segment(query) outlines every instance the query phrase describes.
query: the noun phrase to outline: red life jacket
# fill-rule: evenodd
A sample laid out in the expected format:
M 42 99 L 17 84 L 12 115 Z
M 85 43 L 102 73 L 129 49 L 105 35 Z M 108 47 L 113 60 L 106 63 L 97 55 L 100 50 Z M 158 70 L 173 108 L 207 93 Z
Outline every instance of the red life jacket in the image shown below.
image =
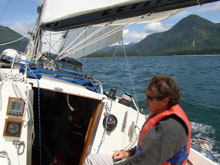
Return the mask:
M 169 109 L 162 112 L 156 115 L 152 113 L 150 114 L 144 124 L 140 133 L 140 135 L 137 148 L 137 153 L 140 152 L 140 149 L 143 138 L 146 133 L 153 127 L 162 119 L 171 115 L 175 115 L 184 121 L 185 124 L 187 128 L 188 133 L 187 131 L 188 139 L 186 147 L 185 145 L 186 153 L 182 158 L 178 159 L 174 158 L 169 159 L 169 161 L 163 163 L 163 165 L 168 165 L 172 163 L 170 162 L 175 162 L 182 161 L 180 160 L 184 161 L 183 164 L 186 164 L 187 158 L 189 153 L 191 141 L 191 127 L 188 119 L 186 115 L 180 106 L 177 104 Z M 183 154 L 183 150 L 182 148 L 182 152 Z M 175 161 L 173 160 L 175 159 Z

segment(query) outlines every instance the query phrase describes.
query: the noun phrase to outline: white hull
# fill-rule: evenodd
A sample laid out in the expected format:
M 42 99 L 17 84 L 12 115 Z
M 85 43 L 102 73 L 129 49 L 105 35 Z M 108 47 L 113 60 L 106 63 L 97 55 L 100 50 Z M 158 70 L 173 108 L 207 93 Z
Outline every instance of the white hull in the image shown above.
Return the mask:
M 49 141 L 52 139 L 46 136 L 44 130 L 48 131 L 47 127 L 49 127 L 50 122 L 46 121 L 50 119 L 53 124 L 55 124 L 55 121 L 62 118 L 62 114 L 55 120 L 51 119 L 56 111 L 64 111 L 66 107 L 66 101 L 62 101 L 62 97 L 67 95 L 74 98 L 73 102 L 71 102 L 71 98 L 69 104 L 75 108 L 73 111 L 69 110 L 65 112 L 70 112 L 67 118 L 69 123 L 73 122 L 74 120 L 70 114 L 76 111 L 84 111 L 84 109 L 77 109 L 78 107 L 73 104 L 79 103 L 87 108 L 86 110 L 90 115 L 83 120 L 87 121 L 87 125 L 85 133 L 75 130 L 68 133 L 69 136 L 63 137 L 63 143 L 72 145 L 75 143 L 66 143 L 64 139 L 68 139 L 73 142 L 79 143 L 79 148 L 74 148 L 75 151 L 79 150 L 80 152 L 70 154 L 75 154 L 81 157 L 76 164 L 82 164 L 87 154 L 92 153 L 99 153 L 112 154 L 117 149 L 128 149 L 136 145 L 138 137 L 139 131 L 146 118 L 146 116 L 133 109 L 118 102 L 120 98 L 118 97 L 114 100 L 107 98 L 106 95 L 96 93 L 89 90 L 82 86 L 75 84 L 43 76 L 39 81 L 39 87 L 41 90 L 40 100 L 41 98 L 41 139 L 41 157 L 42 161 L 50 161 L 51 164 L 54 161 L 59 161 L 59 157 L 62 153 L 53 153 Z M 1 78 L 0 87 L 1 98 L 0 123 L 0 129 L 1 133 L 0 138 L 0 159 L 1 165 L 8 165 L 9 163 L 13 165 L 24 165 L 35 164 L 35 161 L 39 159 L 40 154 L 36 150 L 36 144 L 39 140 L 39 126 L 36 121 L 40 119 L 37 117 L 38 111 L 38 93 L 38 84 L 36 79 L 26 78 L 19 74 L 17 69 L 10 70 L 1 68 L 0 73 Z M 23 99 L 25 103 L 25 108 L 22 116 L 10 115 L 7 114 L 9 101 L 8 101 L 10 97 Z M 18 120 L 23 122 L 20 136 L 9 136 L 5 135 L 6 130 L 5 121 L 9 119 Z M 199 165 L 216 164 L 193 149 L 191 149 L 189 160 L 192 164 Z M 106 131 L 103 125 L 103 121 L 107 114 L 113 114 L 117 119 L 117 123 L 116 128 L 112 131 Z M 12 143 L 16 141 L 22 144 L 19 146 Z M 60 145 L 55 141 L 53 148 Z M 47 101 L 43 95 L 48 95 Z M 47 136 L 52 136 L 52 133 L 48 133 Z M 54 98 L 58 94 L 59 98 Z M 58 138 L 62 139 L 61 134 Z
M 80 104 L 91 104 L 91 109 L 87 109 L 91 115 L 89 121 L 88 128 L 82 137 L 84 138 L 83 143 L 83 150 L 81 156 L 81 163 L 87 154 L 92 153 L 103 153 L 107 153 L 112 154 L 115 149 L 119 148 L 123 149 L 127 147 L 133 147 L 137 141 L 139 130 L 145 119 L 144 115 L 140 114 L 135 110 L 118 102 L 119 97 L 112 101 L 104 95 L 93 92 L 80 85 L 75 84 L 53 79 L 54 78 L 42 77 L 39 81 L 39 86 L 41 90 L 41 96 L 46 93 L 51 93 L 48 95 L 54 95 L 58 92 L 64 96 L 67 94 L 74 97 L 74 99 L 80 98 L 84 98 L 85 102 Z M 0 139 L 1 146 L 0 147 L 0 152 L 4 151 L 8 154 L 8 158 L 0 156 L 0 162 L 5 162 L 7 165 L 9 159 L 12 165 L 22 164 L 31 164 L 31 154 L 33 154 L 32 141 L 32 132 L 34 135 L 33 127 L 38 131 L 38 125 L 35 120 L 39 119 L 35 115 L 37 114 L 38 108 L 35 96 L 38 90 L 37 79 L 24 78 L 22 81 L 17 81 L 6 79 L 0 82 L 1 104 L 1 109 L 0 113 L 1 119 L 0 130 L 2 133 Z M 3 132 L 5 131 L 5 123 L 6 119 L 17 119 L 23 121 L 21 132 L 21 136 L 17 137 L 3 136 Z M 7 115 L 8 105 L 8 99 L 12 97 L 15 98 L 22 98 L 25 103 L 25 108 L 23 116 Z M 108 111 L 117 118 L 117 127 L 111 132 L 105 132 L 103 137 L 104 128 L 103 123 L 104 118 Z M 16 69 L 10 72 L 10 69 L 1 69 L 1 78 L 6 74 L 12 77 L 20 75 Z M 44 109 L 51 109 L 50 113 L 54 113 L 54 107 L 59 103 L 54 102 L 55 106 L 51 107 L 51 104 L 46 104 L 41 100 L 41 114 L 44 115 Z M 26 145 L 22 146 L 25 152 L 19 155 L 17 154 L 18 150 L 13 143 L 14 139 L 24 143 Z M 41 128 L 44 129 L 48 125 L 43 125 L 44 121 L 42 116 L 41 121 Z M 35 132 L 35 138 L 33 144 L 39 142 Z M 42 153 L 46 153 L 44 151 L 44 146 L 42 146 Z M 135 128 L 136 121 L 139 128 Z M 50 102 L 54 100 L 43 100 Z M 50 116 L 47 114 L 48 116 L 47 120 Z M 74 119 L 69 119 L 70 121 Z
M 43 68 L 49 68 L 54 70 L 62 68 L 55 60 L 62 60 L 66 57 L 71 55 L 75 57 L 83 57 L 121 39 L 123 29 L 138 22 L 144 21 L 151 22 L 166 19 L 178 11 L 176 9 L 198 4 L 192 0 L 188 1 L 170 0 L 171 1 L 126 0 L 100 0 L 95 1 L 99 3 L 93 3 L 87 4 L 86 1 L 79 2 L 78 7 L 74 1 L 61 1 L 55 0 L 60 3 L 55 3 L 51 1 L 43 0 L 41 8 L 38 8 L 39 15 L 36 21 L 33 36 L 22 61 L 22 56 L 13 50 L 7 50 L 0 56 L 0 60 L 8 62 L 6 67 L 11 66 L 12 69 L 8 68 L 1 68 L 3 66 L 0 62 L 0 165 L 10 165 L 58 164 L 62 162 L 82 165 L 86 156 L 91 153 L 100 153 L 111 154 L 117 149 L 129 149 L 137 144 L 139 132 L 147 116 L 140 113 L 137 107 L 134 109 L 129 106 L 122 104 L 124 98 L 118 97 L 114 98 L 103 94 L 101 84 L 96 80 L 85 76 L 79 77 L 76 73 L 73 78 L 71 75 L 61 75 L 57 72 L 52 72 L 47 71 L 37 78 L 33 71 L 29 69 L 30 65 L 24 69 L 23 74 L 19 73 L 20 64 L 28 63 Z M 210 165 L 216 164 L 191 148 L 189 159 L 190 164 L 201 165 Z M 47 34 L 44 30 L 60 31 L 65 30 L 62 35 L 52 36 L 44 37 L 43 35 Z M 67 30 L 82 27 L 81 31 L 76 29 L 77 37 L 70 34 Z M 85 26 L 101 24 L 100 28 L 95 27 L 90 33 Z M 81 80 L 91 84 L 93 89 L 80 85 Z M 61 41 L 42 43 L 42 40 L 52 40 L 56 38 Z M 211 2 L 207 0 L 200 0 L 200 4 Z M 109 117 L 113 117 L 108 122 L 108 128 L 105 122 Z M 63 64 L 63 68 L 68 66 L 68 60 Z M 118 27 L 106 29 L 111 25 L 109 23 Z M 28 77 L 27 71 L 32 73 L 32 78 Z M 19 65 L 13 65 L 13 61 L 19 62 Z M 58 54 L 52 58 L 52 53 Z M 71 41 L 68 40 L 68 35 L 70 35 Z M 67 80 L 75 80 L 71 83 Z M 70 68 L 75 71 L 81 70 Z M 76 85 L 75 79 L 77 79 L 78 83 Z M 41 51 L 48 51 L 48 54 Z M 38 65 L 36 62 L 43 62 Z M 95 90 L 98 87 L 100 91 Z

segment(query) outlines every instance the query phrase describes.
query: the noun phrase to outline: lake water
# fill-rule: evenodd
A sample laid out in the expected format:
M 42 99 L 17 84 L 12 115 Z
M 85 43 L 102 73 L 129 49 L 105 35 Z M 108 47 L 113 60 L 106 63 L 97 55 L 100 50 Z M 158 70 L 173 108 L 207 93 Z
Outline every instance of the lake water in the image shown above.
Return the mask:
M 189 118 L 191 122 L 193 138 L 197 138 L 201 135 L 204 135 L 218 141 L 215 146 L 213 154 L 217 157 L 219 163 L 220 161 L 220 88 L 220 56 L 174 56 L 164 57 L 136 57 L 122 58 L 87 58 L 85 64 L 85 70 L 95 78 L 101 82 L 105 91 L 108 92 L 110 88 L 115 88 L 117 91 L 117 95 L 121 96 L 125 92 L 132 94 L 138 101 L 139 107 L 143 109 L 144 113 L 148 113 L 147 108 L 144 103 L 145 95 L 145 89 L 148 84 L 151 77 L 155 75 L 171 75 L 180 86 L 182 96 L 181 105 Z

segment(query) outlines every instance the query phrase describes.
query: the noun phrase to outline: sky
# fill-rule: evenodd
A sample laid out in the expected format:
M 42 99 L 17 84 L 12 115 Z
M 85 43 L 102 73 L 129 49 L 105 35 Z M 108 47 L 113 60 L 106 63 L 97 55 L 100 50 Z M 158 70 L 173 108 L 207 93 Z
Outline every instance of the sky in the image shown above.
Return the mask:
M 123 30 L 123 37 L 125 44 L 133 42 L 137 42 L 143 39 L 150 34 L 157 32 L 161 32 L 169 30 L 173 26 L 179 21 L 183 18 L 191 14 L 195 14 L 200 16 L 214 23 L 220 23 L 220 1 L 212 3 L 194 7 L 190 7 L 164 21 L 145 24 L 137 24 Z M 0 0 L 0 26 L 6 26 L 23 35 L 27 37 L 27 32 L 32 30 L 37 16 L 37 8 L 40 4 L 40 0 Z

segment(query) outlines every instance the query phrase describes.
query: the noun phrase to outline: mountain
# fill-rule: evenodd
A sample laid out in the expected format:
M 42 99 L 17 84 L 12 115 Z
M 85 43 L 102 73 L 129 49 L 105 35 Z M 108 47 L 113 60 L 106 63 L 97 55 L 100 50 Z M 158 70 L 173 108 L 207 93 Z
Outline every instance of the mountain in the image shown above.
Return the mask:
M 25 49 L 27 45 L 28 41 L 28 40 L 29 39 L 25 38 L 16 42 L 12 43 L 11 44 L 2 46 L 1 44 L 7 43 L 18 39 L 22 37 L 23 36 L 18 33 L 14 31 L 7 27 L 1 26 L 0 27 L 0 53 L 4 50 L 8 48 L 10 48 L 18 50 L 24 52 Z
M 151 34 L 144 39 L 138 43 L 134 44 L 134 43 L 125 46 L 127 56 L 141 56 L 164 55 L 177 55 L 214 54 L 220 54 L 220 23 L 213 23 L 207 20 L 196 15 L 191 15 L 184 18 L 169 30 L 165 32 Z M 6 27 L 0 26 L 0 44 L 9 42 L 17 39 L 23 36 Z M 28 42 L 27 37 L 17 42 L 4 46 L 0 46 L 0 53 L 7 48 L 12 48 L 20 51 L 24 51 Z M 112 46 L 92 54 L 91 56 L 112 56 L 116 50 L 117 46 Z M 119 47 L 116 56 L 124 56 L 122 47 Z
M 144 39 L 138 43 L 131 46 L 126 49 L 127 56 L 141 56 L 164 55 L 193 55 L 200 54 L 198 55 L 207 54 L 220 54 L 220 23 L 213 23 L 207 20 L 196 15 L 191 15 L 186 17 L 181 20 L 174 26 L 169 30 L 165 32 L 151 34 Z M 95 53 L 100 56 L 102 55 L 112 56 L 113 49 L 105 53 L 101 52 Z M 120 48 L 116 56 L 125 56 Z
M 117 49 L 119 47 L 121 50 L 122 48 L 122 47 L 118 45 L 112 45 L 114 46 L 109 46 L 105 48 L 104 48 L 100 51 L 104 52 Z M 132 46 L 136 44 L 137 43 L 132 43 L 134 42 L 130 43 L 127 45 L 125 45 L 125 47 L 126 49 L 131 47 Z
M 140 42 L 129 49 L 128 52 L 132 52 L 138 55 L 169 55 L 184 54 L 182 55 L 191 54 L 211 54 L 220 53 L 220 24 L 216 24 L 211 22 L 196 15 L 191 15 L 184 18 L 169 30 L 165 32 L 161 33 L 156 33 L 148 36 Z
M 124 57 L 123 52 L 124 51 L 122 46 L 120 45 L 115 45 L 113 46 L 109 46 L 105 48 L 104 48 L 101 50 L 90 55 L 88 56 L 91 57 L 101 57 L 105 56 L 110 57 L 114 55 L 112 54 L 118 54 L 115 56 L 121 56 L 123 55 Z M 127 45 L 124 45 L 126 51 L 130 48 L 136 44 L 137 43 L 133 43 L 133 42 Z

